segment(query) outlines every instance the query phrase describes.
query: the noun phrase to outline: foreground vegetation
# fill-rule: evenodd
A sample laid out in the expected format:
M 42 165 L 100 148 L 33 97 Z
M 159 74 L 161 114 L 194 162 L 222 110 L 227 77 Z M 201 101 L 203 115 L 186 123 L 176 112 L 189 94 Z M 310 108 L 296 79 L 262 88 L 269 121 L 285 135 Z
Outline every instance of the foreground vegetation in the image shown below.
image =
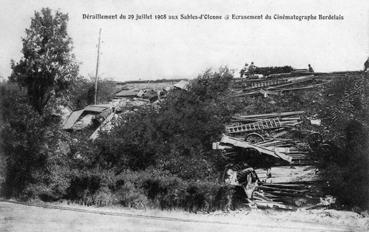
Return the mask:
M 220 178 L 226 163 L 218 152 L 211 149 L 211 144 L 219 139 L 224 130 L 224 125 L 234 113 L 263 113 L 293 110 L 304 110 L 321 118 L 326 129 L 325 138 L 330 141 L 330 148 L 315 154 L 319 158 L 322 177 L 329 182 L 326 192 L 339 198 L 338 205 L 344 207 L 358 206 L 362 208 L 368 208 L 369 196 L 368 164 L 369 89 L 368 76 L 363 74 L 335 79 L 325 87 L 301 93 L 290 93 L 272 98 L 252 97 L 237 99 L 228 97 L 233 76 L 226 67 L 216 72 L 208 71 L 191 81 L 188 91 L 176 90 L 170 91 L 165 99 L 157 105 L 143 107 L 120 118 L 111 132 L 103 135 L 93 142 L 82 133 L 71 134 L 60 129 L 60 118 L 56 117 L 59 106 L 64 104 L 78 109 L 91 102 L 90 82 L 78 76 L 78 67 L 71 52 L 71 41 L 66 32 L 67 15 L 58 12 L 54 14 L 48 9 L 44 9 L 36 14 L 23 41 L 23 57 L 18 63 L 12 62 L 13 72 L 8 82 L 3 85 L 1 91 L 2 100 L 1 111 L 4 124 L 2 130 L 2 155 L 6 158 L 5 177 L 2 189 L 4 196 L 25 199 L 39 198 L 46 201 L 65 199 L 83 204 L 106 205 L 118 204 L 131 207 L 183 208 L 190 211 L 223 209 L 240 206 L 242 196 L 234 189 L 220 182 Z

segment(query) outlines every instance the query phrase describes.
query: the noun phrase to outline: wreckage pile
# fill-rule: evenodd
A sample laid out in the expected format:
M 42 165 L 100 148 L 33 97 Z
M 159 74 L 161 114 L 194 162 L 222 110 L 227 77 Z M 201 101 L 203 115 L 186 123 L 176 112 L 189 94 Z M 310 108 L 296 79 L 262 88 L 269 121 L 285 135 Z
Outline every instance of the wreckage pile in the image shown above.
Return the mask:
M 164 81 L 148 82 L 140 81 L 136 82 L 118 83 L 119 90 L 114 94 L 114 97 L 111 101 L 104 104 L 89 105 L 82 109 L 71 112 L 65 116 L 62 127 L 63 129 L 71 132 L 84 130 L 88 128 L 93 129 L 93 133 L 88 137 L 92 140 L 95 140 L 101 132 L 109 132 L 118 118 L 134 111 L 139 107 L 151 104 L 155 105 L 156 104 L 166 97 L 167 92 L 174 89 L 181 90 L 186 90 L 189 82 L 186 80 L 182 80 L 178 81 Z
M 315 163 L 308 155 L 310 149 L 314 147 L 315 144 L 321 142 L 321 138 L 320 134 L 314 131 L 306 130 L 302 129 L 304 111 L 297 111 L 295 112 L 289 112 L 255 115 L 235 115 L 231 124 L 226 125 L 226 133 L 229 135 L 224 135 L 220 142 L 224 144 L 229 144 L 237 147 L 254 151 L 254 152 L 269 156 L 274 158 L 276 162 L 280 159 L 282 164 L 295 165 L 309 165 Z
M 281 95 L 286 92 L 293 91 L 314 89 L 323 85 L 330 82 L 332 78 L 341 74 L 339 73 L 318 73 L 310 72 L 304 69 L 296 69 L 288 73 L 284 73 L 270 74 L 266 76 L 261 75 L 257 74 L 252 75 L 247 78 L 236 78 L 233 83 L 232 89 L 234 90 L 232 96 L 234 97 L 238 97 L 254 95 L 258 95 L 260 94 L 266 97 L 269 95 Z M 347 75 L 347 73 L 342 73 L 342 75 Z
M 213 148 L 223 150 L 222 154 L 229 163 L 238 164 L 243 164 L 254 169 L 258 179 L 252 195 L 252 204 L 261 208 L 266 207 L 275 207 L 289 209 L 298 206 L 304 206 L 320 204 L 320 200 L 322 196 L 321 189 L 322 185 L 318 177 L 318 169 L 314 166 L 315 162 L 309 153 L 322 143 L 322 138 L 318 132 L 311 130 L 304 129 L 304 125 L 305 121 L 316 123 L 317 120 L 308 120 L 303 111 L 298 111 L 294 112 L 287 112 L 253 115 L 235 115 L 230 124 L 226 125 L 226 133 L 219 142 L 213 144 Z M 232 184 L 240 185 L 246 190 L 248 185 L 252 184 L 251 179 L 250 182 L 242 184 L 234 180 Z M 225 173 L 233 173 L 226 170 Z
M 316 207 L 317 205 L 324 204 L 322 188 L 323 184 L 319 179 L 317 174 L 318 170 L 315 166 L 297 166 L 288 166 L 272 167 L 269 173 L 264 170 L 260 169 L 255 170 L 261 182 L 255 189 L 253 197 L 253 203 L 260 208 L 267 207 L 274 207 L 286 209 L 293 209 L 296 207 Z
M 221 149 L 223 158 L 231 165 L 227 165 L 224 177 L 228 183 L 240 186 L 244 189 L 251 205 L 261 208 L 268 207 L 274 207 L 287 209 L 300 206 L 311 207 L 333 203 L 334 199 L 325 200 L 321 190 L 324 185 L 319 179 L 318 175 L 319 171 L 316 167 L 316 161 L 311 154 L 326 146 L 319 131 L 321 131 L 319 119 L 307 117 L 305 112 L 301 111 L 251 115 L 234 115 L 230 123 L 225 126 L 225 133 L 220 141 L 213 144 L 213 149 Z M 303 69 L 299 70 L 294 69 L 286 73 L 279 73 L 263 75 L 255 73 L 245 76 L 248 78 L 237 78 L 233 80 L 231 97 L 241 97 L 261 95 L 265 97 L 271 97 L 275 95 L 283 95 L 285 92 L 316 89 L 328 83 L 335 77 L 342 75 L 350 75 L 346 72 L 340 73 L 316 73 Z M 233 170 L 242 165 L 247 169 L 252 167 L 258 180 L 253 181 L 251 177 L 245 182 L 240 181 L 239 174 L 245 172 L 241 169 Z M 248 194 L 251 187 L 254 194 Z M 234 172 L 238 173 L 231 177 Z

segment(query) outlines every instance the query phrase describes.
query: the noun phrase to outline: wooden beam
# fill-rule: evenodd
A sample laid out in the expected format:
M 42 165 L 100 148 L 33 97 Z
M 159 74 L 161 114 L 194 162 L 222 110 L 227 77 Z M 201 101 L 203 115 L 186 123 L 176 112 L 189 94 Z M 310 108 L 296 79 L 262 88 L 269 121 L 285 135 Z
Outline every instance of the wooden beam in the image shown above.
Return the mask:
M 293 111 L 295 112 L 290 112 L 272 113 L 267 114 L 249 115 L 236 115 L 236 117 L 243 119 L 260 118 L 277 117 L 289 116 L 294 115 L 298 115 L 303 114 L 306 112 L 304 111 Z
M 262 154 L 266 154 L 267 155 L 272 156 L 275 158 L 281 159 L 290 163 L 292 162 L 292 157 L 290 157 L 280 152 L 267 149 L 261 146 L 254 145 L 242 140 L 230 137 L 230 136 L 223 135 L 221 142 L 222 143 L 230 144 L 237 147 L 246 148 L 250 148 L 254 149 L 258 151 Z

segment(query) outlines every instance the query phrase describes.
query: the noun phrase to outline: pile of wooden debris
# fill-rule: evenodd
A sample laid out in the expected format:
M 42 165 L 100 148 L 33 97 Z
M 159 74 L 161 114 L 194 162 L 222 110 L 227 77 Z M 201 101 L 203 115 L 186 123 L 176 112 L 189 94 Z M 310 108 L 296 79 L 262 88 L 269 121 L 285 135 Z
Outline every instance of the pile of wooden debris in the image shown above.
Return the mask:
M 220 141 L 213 144 L 213 149 L 220 149 L 224 158 L 231 164 L 236 164 L 226 167 L 224 179 L 234 178 L 232 184 L 242 186 L 246 191 L 250 192 L 251 185 L 253 194 L 248 194 L 250 204 L 261 208 L 266 207 L 274 207 L 288 209 L 300 206 L 310 206 L 320 204 L 323 195 L 321 190 L 322 184 L 318 177 L 319 170 L 315 167 L 316 162 L 310 154 L 315 149 L 321 144 L 323 144 L 322 137 L 318 132 L 311 130 L 303 129 L 302 123 L 306 118 L 303 111 L 298 111 L 294 112 L 288 112 L 254 115 L 234 115 L 232 123 L 226 126 L 226 132 Z M 242 164 L 247 170 L 251 167 L 255 172 L 256 180 L 249 178 L 245 181 L 237 181 L 240 173 L 245 173 L 242 169 L 234 170 L 237 165 Z M 234 176 L 229 178 L 229 174 Z
M 351 74 L 347 72 L 321 73 L 310 72 L 306 70 L 295 70 L 288 73 L 284 73 L 272 74 L 266 76 L 260 75 L 262 76 L 255 75 L 256 78 L 235 78 L 232 86 L 233 92 L 232 97 L 240 97 L 254 95 L 262 95 L 266 97 L 270 95 L 281 95 L 286 92 L 293 91 L 305 90 L 314 89 L 319 87 L 328 83 L 335 77 L 342 75 L 347 75 Z
M 295 165 L 307 165 L 315 163 L 308 155 L 311 150 L 318 146 L 322 141 L 322 137 L 317 131 L 307 130 L 302 128 L 304 111 L 296 111 L 294 112 L 287 112 L 266 114 L 254 115 L 235 115 L 231 124 L 225 126 L 227 135 L 223 136 L 220 142 L 214 144 L 214 149 L 223 148 L 222 145 L 228 146 L 225 150 L 229 153 L 233 152 L 235 148 L 247 149 L 255 153 L 275 158 L 274 162 L 278 162 L 278 160 L 282 160 L 284 164 Z

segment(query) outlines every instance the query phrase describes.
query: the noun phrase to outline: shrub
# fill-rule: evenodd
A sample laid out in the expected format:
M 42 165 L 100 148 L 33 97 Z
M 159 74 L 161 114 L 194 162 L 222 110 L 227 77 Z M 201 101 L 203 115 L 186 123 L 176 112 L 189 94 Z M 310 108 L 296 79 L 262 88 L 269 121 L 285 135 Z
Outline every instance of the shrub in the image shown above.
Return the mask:
M 228 210 L 231 206 L 231 201 L 234 190 L 230 186 L 208 181 L 186 181 L 166 171 L 161 171 L 154 169 L 149 169 L 142 171 L 136 171 L 126 170 L 118 175 L 114 175 L 114 173 L 100 170 L 90 171 L 84 171 L 78 174 L 76 173 L 71 183 L 67 197 L 71 201 L 86 205 L 96 205 L 100 206 L 113 205 L 117 204 L 128 207 L 137 208 L 184 209 L 193 212 L 201 211 Z M 235 201 L 235 205 L 240 203 Z
M 327 190 L 330 194 L 336 196 L 341 204 L 347 207 L 358 206 L 364 208 L 369 208 L 369 198 L 369 138 L 368 134 L 369 124 L 369 80 L 367 75 L 362 74 L 340 78 L 336 78 L 324 91 L 325 96 L 322 109 L 320 115 L 323 120 L 324 125 L 328 128 L 328 135 L 331 141 L 331 149 L 322 151 L 318 156 L 320 158 L 321 172 L 322 177 L 330 184 Z
M 106 162 L 112 164 L 111 168 L 122 169 L 143 170 L 151 166 L 167 171 L 185 180 L 216 179 L 218 168 L 222 169 L 218 163 L 217 153 L 212 150 L 212 142 L 217 141 L 224 130 L 224 122 L 229 120 L 234 110 L 233 104 L 227 97 L 228 89 L 232 76 L 227 69 L 222 69 L 218 72 L 206 72 L 190 83 L 188 90 L 175 89 L 169 92 L 167 97 L 156 107 L 144 107 L 131 114 L 127 114 L 109 134 L 101 136 L 97 141 L 99 148 L 97 152 Z
M 99 206 L 110 206 L 116 203 L 117 201 L 116 197 L 107 186 L 106 186 L 99 188 L 93 196 L 93 204 Z
M 70 185 L 67 190 L 66 196 L 69 200 L 76 201 L 83 204 L 87 204 L 87 205 L 96 203 L 95 199 L 95 195 L 99 195 L 99 191 L 106 192 L 106 188 L 110 186 L 114 186 L 114 175 L 110 172 L 102 170 L 95 168 L 96 169 L 91 169 L 73 170 L 71 177 L 71 181 Z
M 135 178 L 134 184 L 131 183 L 131 189 L 141 189 L 140 194 L 144 193 L 148 201 L 147 206 L 160 208 L 163 209 L 170 209 L 181 208 L 192 212 L 203 211 L 212 211 L 218 209 L 226 209 L 232 192 L 229 186 L 211 182 L 203 181 L 189 182 L 170 174 L 167 172 L 162 172 L 155 170 L 147 170 L 140 172 L 135 172 L 134 176 L 140 178 Z
M 128 181 L 121 186 L 119 188 L 115 193 L 118 202 L 122 205 L 127 207 L 138 208 L 146 208 L 148 205 L 148 201 L 147 196 L 143 193 L 142 189 L 135 187 L 134 183 Z

